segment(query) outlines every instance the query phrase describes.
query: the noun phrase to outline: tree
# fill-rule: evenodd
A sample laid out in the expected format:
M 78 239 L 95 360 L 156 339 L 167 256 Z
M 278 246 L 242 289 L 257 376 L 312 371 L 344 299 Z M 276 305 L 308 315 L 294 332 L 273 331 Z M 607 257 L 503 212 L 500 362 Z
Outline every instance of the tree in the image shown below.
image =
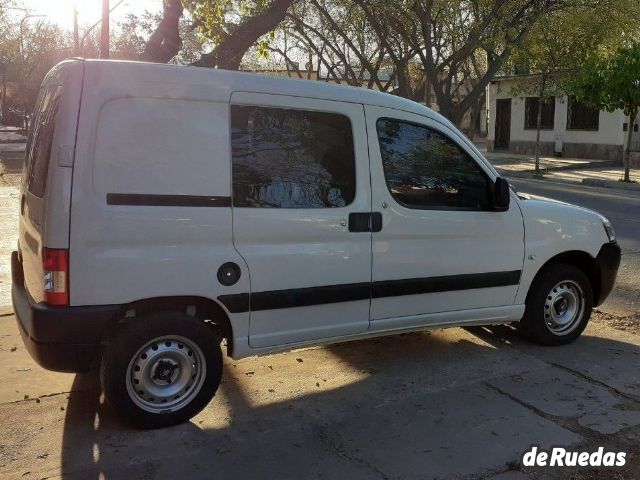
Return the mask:
M 359 8 L 349 0 L 300 0 L 290 8 L 274 39 L 267 48 L 282 57 L 287 65 L 298 63 L 296 59 L 305 58 L 308 69 L 323 71 L 327 79 L 356 86 L 364 86 L 382 91 L 391 91 L 395 85 L 395 77 L 384 74 L 392 70 L 384 48 L 379 43 L 376 36 Z
M 342 64 L 349 54 L 359 68 L 375 80 L 379 70 L 391 67 L 394 81 L 393 93 L 430 104 L 432 94 L 440 112 L 458 125 L 468 110 L 480 101 L 490 81 L 522 44 L 535 26 L 539 25 L 558 12 L 570 12 L 591 8 L 600 13 L 619 3 L 630 4 L 632 0 L 399 0 L 395 2 L 384 0 L 306 0 L 307 9 L 296 7 L 288 11 L 299 37 L 306 37 L 304 43 L 309 50 L 325 62 L 329 50 Z M 371 40 L 364 45 L 358 42 L 357 31 L 370 33 Z M 376 57 L 370 57 L 371 52 L 377 52 L 381 61 Z M 331 72 L 330 64 L 325 64 L 326 71 Z M 552 36 L 560 36 L 556 30 Z
M 633 125 L 640 109 L 640 42 L 630 47 L 619 49 L 615 54 L 605 57 L 596 58 L 586 63 L 583 67 L 567 84 L 567 88 L 581 101 L 596 108 L 612 112 L 621 108 L 629 119 L 626 142 L 624 149 L 624 182 L 630 182 L 630 152 L 633 133 Z
M 578 8 L 568 11 L 557 11 L 534 26 L 523 42 L 514 52 L 509 62 L 512 67 L 516 66 L 532 75 L 522 81 L 510 92 L 514 95 L 533 95 L 538 98 L 538 105 L 536 123 L 535 161 L 535 173 L 540 175 L 540 133 L 542 125 L 542 107 L 545 102 L 553 101 L 556 96 L 563 94 L 563 80 L 587 61 L 596 52 L 610 51 L 622 42 L 624 38 L 638 29 L 638 22 L 627 22 L 629 10 L 620 2 L 610 8 L 606 16 L 589 8 Z
M 551 12 L 566 7 L 575 0 L 411 0 L 398 3 L 390 3 L 379 0 L 353 0 L 365 13 L 383 45 L 391 34 L 399 35 L 406 45 L 412 46 L 434 94 L 439 110 L 452 121 L 459 124 L 467 110 L 481 97 L 490 81 L 535 24 Z M 406 67 L 397 56 L 389 53 L 399 72 Z M 404 83 L 400 75 L 399 80 L 399 94 L 403 95 Z M 389 45 L 389 51 L 394 52 L 393 45 Z
M 245 53 L 264 35 L 274 30 L 284 18 L 287 10 L 294 0 L 164 0 L 163 18 L 149 38 L 141 59 L 164 63 L 170 61 L 179 51 L 183 41 L 179 29 L 180 20 L 185 9 L 193 16 L 192 29 L 197 29 L 210 42 L 211 51 L 201 53 L 200 59 L 191 64 L 196 66 L 238 69 Z

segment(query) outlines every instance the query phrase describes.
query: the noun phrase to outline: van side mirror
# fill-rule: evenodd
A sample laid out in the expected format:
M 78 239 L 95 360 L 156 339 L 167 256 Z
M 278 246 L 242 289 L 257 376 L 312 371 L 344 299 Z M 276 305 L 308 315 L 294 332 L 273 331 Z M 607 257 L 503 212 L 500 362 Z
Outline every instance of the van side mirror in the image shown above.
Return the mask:
M 494 211 L 504 211 L 508 210 L 510 202 L 510 190 L 508 182 L 505 178 L 499 177 L 495 181 L 493 191 L 493 197 L 492 202 Z

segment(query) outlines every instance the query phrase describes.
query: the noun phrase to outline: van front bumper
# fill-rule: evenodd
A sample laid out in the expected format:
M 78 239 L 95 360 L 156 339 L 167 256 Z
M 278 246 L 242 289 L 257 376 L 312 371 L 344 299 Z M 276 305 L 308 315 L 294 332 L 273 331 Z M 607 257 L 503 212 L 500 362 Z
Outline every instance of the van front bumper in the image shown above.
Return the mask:
M 621 249 L 616 241 L 612 241 L 602 246 L 596 258 L 597 264 L 600 271 L 600 286 L 597 298 L 594 298 L 594 305 L 599 306 L 604 302 L 614 287 L 617 274 L 621 259 Z
M 11 256 L 12 274 L 12 302 L 17 322 L 24 343 L 32 358 L 41 366 L 49 370 L 64 372 L 88 372 L 99 350 L 102 339 L 110 324 L 118 319 L 119 306 L 52 307 L 42 303 L 36 303 L 29 295 L 24 285 L 23 267 L 17 252 L 13 251 Z

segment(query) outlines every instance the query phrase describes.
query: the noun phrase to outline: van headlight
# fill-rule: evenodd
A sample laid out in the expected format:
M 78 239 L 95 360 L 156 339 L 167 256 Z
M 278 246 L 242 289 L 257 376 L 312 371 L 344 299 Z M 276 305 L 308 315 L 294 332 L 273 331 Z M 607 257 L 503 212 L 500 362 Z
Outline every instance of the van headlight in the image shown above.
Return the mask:
M 615 240 L 615 232 L 613 227 L 609 220 L 605 219 L 603 219 L 603 226 L 606 233 L 608 237 L 610 242 Z

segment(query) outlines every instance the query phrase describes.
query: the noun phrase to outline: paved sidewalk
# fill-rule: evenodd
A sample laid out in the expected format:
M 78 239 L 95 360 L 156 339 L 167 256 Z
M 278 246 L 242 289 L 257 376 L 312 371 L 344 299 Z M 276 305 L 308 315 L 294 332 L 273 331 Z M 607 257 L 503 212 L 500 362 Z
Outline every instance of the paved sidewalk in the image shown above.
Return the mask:
M 500 173 L 507 177 L 530 178 L 539 178 L 556 182 L 562 182 L 581 183 L 585 185 L 628 190 L 640 190 L 640 171 L 636 169 L 631 170 L 631 183 L 626 183 L 621 181 L 624 175 L 624 168 L 615 161 L 557 157 L 540 157 L 540 166 L 543 176 L 534 176 L 535 166 L 535 156 L 521 155 L 505 152 L 486 152 L 481 149 L 482 152 Z
M 5 170 L 2 166 L 5 160 L 20 160 L 24 155 L 26 144 L 26 137 L 20 133 L 19 129 L 15 127 L 11 127 L 0 125 L 0 175 Z

